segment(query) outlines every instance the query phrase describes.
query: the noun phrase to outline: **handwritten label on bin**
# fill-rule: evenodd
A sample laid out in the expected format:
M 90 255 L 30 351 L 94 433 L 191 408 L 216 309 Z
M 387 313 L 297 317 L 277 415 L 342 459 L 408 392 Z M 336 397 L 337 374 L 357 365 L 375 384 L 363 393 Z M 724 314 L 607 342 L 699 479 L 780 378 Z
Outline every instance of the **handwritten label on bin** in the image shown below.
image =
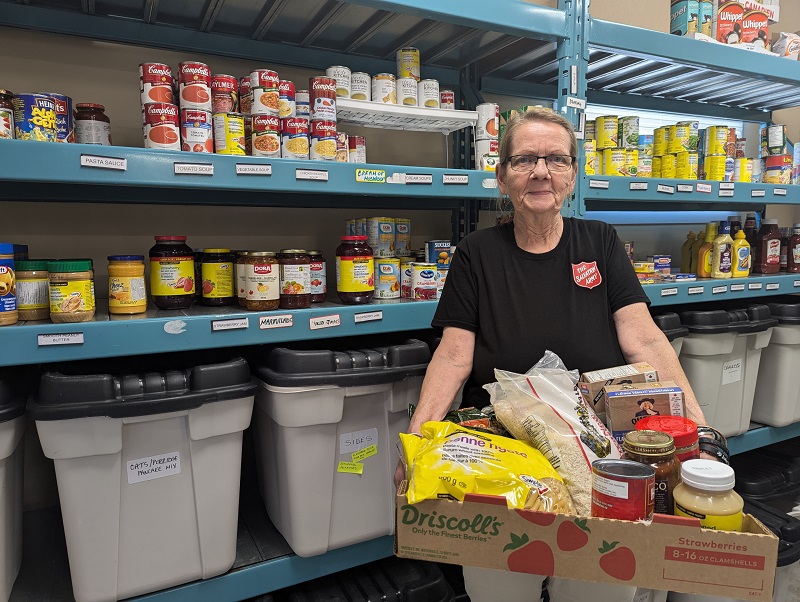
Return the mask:
M 705 193 L 710 194 L 712 191 L 712 186 L 713 185 L 709 184 L 698 183 L 697 185 L 696 183 L 696 191 L 699 193 Z
M 354 462 L 349 462 L 343 461 L 338 463 L 337 472 L 346 473 L 357 474 L 359 475 L 363 474 L 364 465 L 362 463 Z
M 675 192 L 675 187 L 670 185 L 658 184 L 657 187 L 657 192 L 661 193 L 670 194 L 674 194 Z
M 169 452 L 169 453 L 126 461 L 127 477 L 128 484 L 132 484 L 180 474 L 181 470 L 180 455 L 179 451 Z
M 362 430 L 340 434 L 339 439 L 339 455 L 352 454 L 373 446 L 377 446 L 379 436 L 377 427 Z
M 309 330 L 317 330 L 326 328 L 337 327 L 341 325 L 341 318 L 339 314 L 334 314 L 326 316 L 314 317 L 309 319 Z
M 377 445 L 373 444 L 352 454 L 352 462 L 360 462 L 378 453 Z
M 38 346 L 76 345 L 77 344 L 84 344 L 84 333 L 78 333 L 43 334 L 38 335 Z

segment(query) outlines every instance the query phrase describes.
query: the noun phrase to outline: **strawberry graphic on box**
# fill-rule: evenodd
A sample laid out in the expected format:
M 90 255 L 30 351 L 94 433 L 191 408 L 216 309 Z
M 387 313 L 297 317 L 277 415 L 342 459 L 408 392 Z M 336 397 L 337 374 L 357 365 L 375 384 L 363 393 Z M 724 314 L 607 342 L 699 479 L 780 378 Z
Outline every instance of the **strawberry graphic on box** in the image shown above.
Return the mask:
M 505 546 L 503 551 L 513 550 L 507 559 L 507 565 L 510 571 L 540 575 L 552 575 L 554 571 L 555 560 L 552 550 L 546 542 L 538 540 L 530 542 L 527 534 L 517 535 L 511 532 L 511 542 Z
M 603 541 L 603 546 L 597 549 L 601 555 L 599 562 L 600 568 L 607 574 L 617 579 L 624 581 L 629 581 L 634 578 L 636 571 L 636 559 L 631 549 L 623 546 L 617 548 L 618 541 L 611 542 Z

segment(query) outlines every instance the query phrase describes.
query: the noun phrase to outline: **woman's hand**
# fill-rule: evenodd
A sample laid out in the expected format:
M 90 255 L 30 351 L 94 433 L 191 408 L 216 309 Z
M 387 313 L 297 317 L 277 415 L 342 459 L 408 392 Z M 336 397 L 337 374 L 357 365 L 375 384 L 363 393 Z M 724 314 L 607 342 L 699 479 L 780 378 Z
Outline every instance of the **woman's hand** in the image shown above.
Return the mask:
M 399 460 L 396 468 L 394 476 L 394 483 L 396 488 L 399 488 L 400 485 L 405 478 L 405 468 L 402 460 Z

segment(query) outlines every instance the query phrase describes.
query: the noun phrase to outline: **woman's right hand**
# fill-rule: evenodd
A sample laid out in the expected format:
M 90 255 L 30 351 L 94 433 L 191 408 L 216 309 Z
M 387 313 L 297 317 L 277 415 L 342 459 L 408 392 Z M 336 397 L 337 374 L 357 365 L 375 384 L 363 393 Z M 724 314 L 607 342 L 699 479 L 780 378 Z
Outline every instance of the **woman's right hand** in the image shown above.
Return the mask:
M 397 489 L 399 486 L 405 479 L 405 468 L 402 460 L 399 460 L 396 468 L 394 476 L 394 482 Z

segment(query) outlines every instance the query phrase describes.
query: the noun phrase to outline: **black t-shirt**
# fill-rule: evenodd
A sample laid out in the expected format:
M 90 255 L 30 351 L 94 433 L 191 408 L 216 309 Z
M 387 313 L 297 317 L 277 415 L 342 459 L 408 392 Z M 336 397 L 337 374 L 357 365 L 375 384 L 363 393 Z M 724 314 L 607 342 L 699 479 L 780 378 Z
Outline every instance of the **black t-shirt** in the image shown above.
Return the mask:
M 457 247 L 432 324 L 433 328 L 458 327 L 477 333 L 473 369 L 465 387 L 462 407 L 488 405 L 490 396 L 480 386 L 495 381 L 493 370 L 498 368 L 524 374 L 549 350 L 558 354 L 569 369 L 577 369 L 582 372 L 626 364 L 616 334 L 613 316 L 615 311 L 630 304 L 649 301 L 636 277 L 623 245 L 612 226 L 598 221 L 565 218 L 562 236 L 554 250 L 540 254 L 526 252 L 517 246 L 511 222 L 475 232 L 464 238 Z

